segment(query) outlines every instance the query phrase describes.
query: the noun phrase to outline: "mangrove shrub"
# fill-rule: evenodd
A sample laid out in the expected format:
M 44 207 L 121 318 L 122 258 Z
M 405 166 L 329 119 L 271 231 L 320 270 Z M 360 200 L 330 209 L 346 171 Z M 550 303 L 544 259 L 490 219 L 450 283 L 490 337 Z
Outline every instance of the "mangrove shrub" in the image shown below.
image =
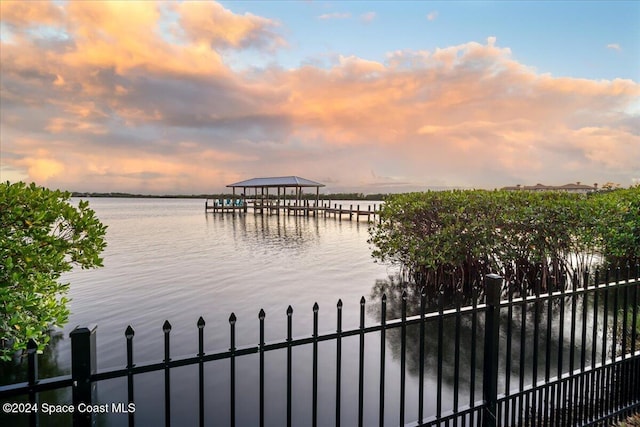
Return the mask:
M 457 289 L 467 289 L 481 275 L 493 272 L 501 273 L 510 283 L 552 283 L 556 286 L 565 286 L 567 277 L 584 272 L 602 262 L 636 262 L 640 256 L 640 188 L 634 188 L 586 195 L 562 192 L 494 191 L 474 190 L 413 193 L 390 196 L 382 207 L 380 223 L 370 228 L 369 243 L 373 245 L 373 255 L 378 261 L 401 265 L 409 280 L 421 284 L 438 288 L 443 285 Z
M 50 340 L 49 331 L 52 326 L 65 324 L 69 314 L 66 295 L 70 284 L 58 282 L 62 273 L 70 270 L 74 265 L 83 268 L 97 267 L 102 265 L 101 253 L 106 245 L 104 238 L 106 227 L 100 223 L 86 201 L 80 201 L 76 207 L 69 203 L 70 193 L 51 190 L 31 184 L 0 182 L 0 360 L 10 360 L 16 351 L 25 350 L 27 342 L 32 338 L 38 345 L 38 350 L 42 350 Z

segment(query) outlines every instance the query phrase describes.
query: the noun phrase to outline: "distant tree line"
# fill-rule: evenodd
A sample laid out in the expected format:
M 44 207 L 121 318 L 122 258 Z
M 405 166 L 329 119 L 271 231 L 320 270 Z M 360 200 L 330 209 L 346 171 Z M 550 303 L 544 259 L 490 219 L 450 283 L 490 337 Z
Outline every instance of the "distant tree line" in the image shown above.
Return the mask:
M 332 193 L 328 194 L 320 194 L 319 197 L 320 200 L 358 200 L 377 201 L 381 201 L 385 200 L 388 194 L 378 193 L 374 194 L 352 193 Z M 315 200 L 316 196 L 317 195 L 309 193 L 310 194 L 303 193 L 303 198 L 308 199 Z
M 71 197 L 80 198 L 86 198 L 90 197 L 101 198 L 145 198 L 156 199 L 160 198 L 181 199 L 204 199 L 213 197 L 214 196 L 203 194 L 181 195 L 158 195 L 140 194 L 120 192 L 71 192 Z
M 600 267 L 634 265 L 640 261 L 640 186 L 627 189 L 618 189 L 585 195 L 563 192 L 544 192 L 463 190 L 400 194 L 387 197 L 381 209 L 381 222 L 370 229 L 369 243 L 373 246 L 372 255 L 376 260 L 400 265 L 407 280 L 435 290 L 444 288 L 468 291 L 473 281 L 482 275 L 493 272 L 503 275 L 508 283 L 541 283 L 543 287 L 550 284 L 556 288 L 567 285 L 567 277 Z
M 147 198 L 196 199 L 229 199 L 235 196 L 231 193 L 205 194 L 179 195 L 148 195 L 131 193 L 117 192 L 72 192 L 70 196 L 81 198 L 93 197 L 118 198 Z M 361 200 L 382 201 L 389 195 L 382 193 L 370 194 L 356 193 L 333 193 L 329 194 L 319 194 L 319 200 Z M 315 200 L 316 196 L 315 192 L 304 193 L 303 191 L 301 198 L 305 200 Z M 293 193 L 279 196 L 282 198 L 294 200 L 296 197 Z M 274 199 L 278 196 L 274 194 L 269 194 L 268 199 Z M 256 197 L 252 194 L 247 194 L 248 198 Z M 241 194 L 236 193 L 235 198 L 241 197 Z M 266 198 L 268 196 L 259 194 L 258 197 L 262 197 Z

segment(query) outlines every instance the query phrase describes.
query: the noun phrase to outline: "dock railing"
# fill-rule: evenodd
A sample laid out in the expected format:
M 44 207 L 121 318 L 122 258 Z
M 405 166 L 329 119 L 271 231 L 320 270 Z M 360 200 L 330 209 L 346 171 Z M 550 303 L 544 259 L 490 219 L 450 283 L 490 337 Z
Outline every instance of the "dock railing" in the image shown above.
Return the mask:
M 358 220 L 365 216 L 368 222 L 375 219 L 382 220 L 379 211 L 381 203 L 369 204 L 359 204 L 333 203 L 329 200 L 312 200 L 308 199 L 296 200 L 285 200 L 255 197 L 242 199 L 205 199 L 205 212 L 221 213 L 252 212 L 256 214 L 263 214 L 315 216 L 332 217 L 341 221 L 345 217 L 351 220 Z
M 506 287 L 501 277 L 493 274 L 483 277 L 476 285 L 470 305 L 445 309 L 441 298 L 436 311 L 427 313 L 427 289 L 419 289 L 419 314 L 408 316 L 406 289 L 402 294 L 398 318 L 387 319 L 387 297 L 383 294 L 380 304 L 380 323 L 365 325 L 365 297 L 360 300 L 359 327 L 352 329 L 342 329 L 342 300 L 336 302 L 336 331 L 318 332 L 319 305 L 314 303 L 311 335 L 292 337 L 293 310 L 290 305 L 286 312 L 287 326 L 286 339 L 265 343 L 265 311 L 258 312 L 259 341 L 256 345 L 236 347 L 236 316 L 232 312 L 228 319 L 229 348 L 220 352 L 205 353 L 205 320 L 198 319 L 198 354 L 183 358 L 172 358 L 170 342 L 172 327 L 168 320 L 163 324 L 164 358 L 156 363 L 133 363 L 134 331 L 130 326 L 125 329 L 127 365 L 118 369 L 97 371 L 96 326 L 78 327 L 71 332 L 71 375 L 44 379 L 38 378 L 38 359 L 35 343 L 30 343 L 28 353 L 28 382 L 0 386 L 0 400 L 27 395 L 29 405 L 38 405 L 40 392 L 71 386 L 73 408 L 96 404 L 96 389 L 101 381 L 126 377 L 127 403 L 134 406 L 134 386 L 138 375 L 151 372 L 164 372 L 164 388 L 158 394 L 159 406 L 163 406 L 165 425 L 170 425 L 172 407 L 170 373 L 175 368 L 191 365 L 199 366 L 198 383 L 192 386 L 198 390 L 198 424 L 210 426 L 213 420 L 205 418 L 206 387 L 204 365 L 215 360 L 229 360 L 230 419 L 224 425 L 236 426 L 238 378 L 244 373 L 236 369 L 236 361 L 245 356 L 258 354 L 258 376 L 255 380 L 259 395 L 256 425 L 274 424 L 265 414 L 265 359 L 270 351 L 286 350 L 286 418 L 281 424 L 292 425 L 292 403 L 295 398 L 292 388 L 293 347 L 310 346 L 312 351 L 310 380 L 313 392 L 309 420 L 314 427 L 320 421 L 327 425 L 327 416 L 337 426 L 341 425 L 343 405 L 343 341 L 349 337 L 358 337 L 358 426 L 366 425 L 364 409 L 365 385 L 365 340 L 374 333 L 380 336 L 378 424 L 383 425 L 389 396 L 384 387 L 392 381 L 399 382 L 400 404 L 396 419 L 399 426 L 569 426 L 606 425 L 640 410 L 640 348 L 638 344 L 640 268 L 626 270 L 626 280 L 620 280 L 620 270 L 572 278 L 570 289 L 549 287 L 543 291 L 540 283 L 516 297 L 512 291 L 502 300 Z M 335 411 L 330 414 L 318 412 L 318 345 L 323 342 L 335 342 L 335 371 L 331 373 L 335 387 Z M 418 331 L 418 355 L 417 390 L 407 390 L 408 327 Z M 443 401 L 443 365 L 445 340 L 453 344 L 453 401 L 445 405 Z M 385 370 L 385 352 L 390 343 L 387 333 L 393 330 L 400 367 L 399 376 L 392 378 Z M 435 389 L 424 390 L 427 365 L 426 350 L 436 350 Z M 417 420 L 406 420 L 407 406 L 406 393 L 417 393 Z M 95 414 L 74 411 L 73 426 L 93 426 Z M 464 345 L 472 349 L 468 369 L 463 371 L 460 365 L 460 348 Z M 38 425 L 41 416 L 37 410 L 23 416 L 29 426 Z M 461 337 L 461 322 L 470 325 L 471 334 L 464 343 Z M 455 323 L 452 336 L 444 336 L 444 321 Z M 425 398 L 435 402 L 434 413 L 425 413 Z M 425 338 L 431 336 L 437 343 L 437 349 L 427 349 Z M 129 412 L 128 425 L 135 426 L 137 413 Z M 465 393 L 460 385 L 461 378 L 470 384 Z M 531 356 L 532 364 L 525 363 L 525 355 Z M 476 388 L 481 383 L 481 395 L 476 395 Z

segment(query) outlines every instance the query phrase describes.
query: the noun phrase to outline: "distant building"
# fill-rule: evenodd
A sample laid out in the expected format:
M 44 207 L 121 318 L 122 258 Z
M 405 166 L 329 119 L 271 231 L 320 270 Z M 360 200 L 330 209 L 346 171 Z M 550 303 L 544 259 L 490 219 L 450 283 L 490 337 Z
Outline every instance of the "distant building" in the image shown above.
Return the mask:
M 564 185 L 558 186 L 544 185 L 539 183 L 533 186 L 520 186 L 522 185 L 502 187 L 502 190 L 515 191 L 563 191 L 575 193 L 582 193 L 584 194 L 596 191 L 598 190 L 598 185 L 596 182 L 593 186 L 582 184 L 578 181 L 577 183 L 572 183 Z

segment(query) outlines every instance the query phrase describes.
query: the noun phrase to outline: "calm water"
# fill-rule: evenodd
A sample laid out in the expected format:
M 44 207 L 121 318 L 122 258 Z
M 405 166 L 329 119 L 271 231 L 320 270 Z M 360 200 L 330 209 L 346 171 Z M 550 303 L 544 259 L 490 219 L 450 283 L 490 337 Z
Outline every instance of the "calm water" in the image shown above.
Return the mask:
M 338 298 L 342 298 L 346 310 L 355 321 L 360 297 L 368 298 L 376 281 L 391 274 L 387 267 L 374 263 L 367 242 L 368 223 L 326 218 L 220 214 L 204 213 L 204 201 L 195 200 L 93 199 L 89 202 L 101 220 L 108 225 L 107 236 L 108 246 L 104 254 L 104 267 L 96 270 L 74 271 L 65 278 L 71 282 L 71 314 L 69 323 L 64 331 L 65 337 L 75 325 L 98 323 L 99 369 L 123 364 L 124 356 L 112 347 L 124 346 L 123 333 L 128 324 L 136 330 L 136 356 L 141 360 L 156 359 L 162 355 L 162 324 L 167 319 L 172 323 L 176 355 L 193 353 L 197 330 L 195 326 L 199 315 L 207 321 L 206 336 L 211 351 L 228 346 L 228 318 L 232 311 L 237 317 L 238 345 L 257 343 L 258 312 L 261 308 L 266 311 L 266 339 L 281 339 L 286 333 L 286 310 L 289 304 L 294 308 L 294 335 L 311 334 L 312 305 L 317 301 L 320 306 L 320 330 L 335 328 L 335 308 Z
M 312 334 L 312 305 L 319 303 L 319 332 L 336 331 L 336 302 L 343 299 L 343 329 L 358 327 L 360 296 L 367 298 L 366 325 L 380 323 L 379 306 L 383 291 L 389 295 L 388 317 L 399 316 L 399 289 L 391 285 L 397 270 L 375 263 L 370 254 L 367 223 L 329 218 L 273 216 L 248 214 L 205 214 L 203 200 L 141 199 L 90 199 L 91 206 L 108 229 L 103 269 L 73 271 L 63 278 L 71 283 L 71 315 L 68 324 L 57 334 L 48 354 L 40 361 L 40 377 L 61 375 L 70 373 L 69 332 L 77 325 L 97 324 L 98 370 L 125 366 L 126 360 L 124 331 L 129 324 L 135 329 L 134 362 L 141 363 L 160 361 L 163 356 L 163 321 L 171 321 L 171 357 L 192 356 L 197 353 L 197 320 L 201 315 L 205 320 L 205 352 L 223 351 L 229 348 L 229 314 L 236 313 L 237 346 L 258 344 L 258 313 L 261 308 L 266 311 L 266 342 L 285 339 L 287 306 L 294 308 L 293 336 L 302 337 Z M 205 364 L 206 421 L 216 425 L 229 425 L 229 360 Z M 266 353 L 266 417 L 269 425 L 281 426 L 286 418 L 286 351 Z M 162 372 L 135 376 L 136 423 L 143 426 L 163 424 L 164 381 Z M 175 425 L 194 425 L 197 421 L 197 366 L 172 370 L 172 420 Z M 237 425 L 256 425 L 258 404 L 258 356 L 237 358 Z M 311 345 L 293 349 L 293 415 L 295 426 L 311 425 Z M 357 424 L 358 337 L 343 339 L 342 362 L 342 419 L 344 426 Z M 333 425 L 335 409 L 335 342 L 319 344 L 319 425 Z M 399 408 L 400 337 L 397 329 L 387 331 L 386 360 L 385 424 L 396 426 Z M 365 425 L 378 424 L 380 334 L 367 334 L 365 352 Z M 408 327 L 406 421 L 416 420 L 419 359 L 418 328 Z M 453 375 L 453 324 L 445 322 L 443 410 L 451 407 Z M 435 413 L 435 334 L 427 334 L 425 414 Z M 126 402 L 126 380 L 112 380 L 98 383 L 98 403 Z M 108 414 L 98 417 L 98 425 L 113 426 L 126 424 L 126 415 Z M 70 402 L 70 392 L 43 393 L 40 402 Z M 461 346 L 461 372 L 470 372 L 469 344 Z M 41 425 L 67 425 L 68 417 L 41 417 Z M 469 339 L 470 321 L 462 319 L 462 340 Z M 3 419 L 0 414 L 0 425 L 20 425 L 24 419 Z M 411 315 L 417 310 L 418 298 L 409 300 Z M 468 389 L 469 375 L 461 375 L 461 388 Z M 460 404 L 466 404 L 467 390 L 461 395 Z M 519 349 L 514 342 L 514 358 L 519 357 Z M 18 367 L 14 380 L 25 372 Z
M 134 357 L 140 363 L 161 360 L 163 353 L 162 323 L 168 319 L 172 325 L 172 357 L 197 353 L 197 321 L 200 315 L 205 319 L 205 351 L 227 350 L 229 343 L 229 314 L 236 313 L 237 346 L 258 343 L 258 313 L 261 308 L 266 312 L 266 341 L 281 340 L 286 337 L 286 310 L 289 304 L 294 310 L 294 336 L 309 336 L 312 331 L 312 305 L 319 303 L 320 332 L 335 331 L 335 308 L 339 297 L 344 303 L 343 328 L 357 327 L 360 297 L 369 298 L 377 283 L 395 272 L 372 261 L 368 242 L 368 225 L 364 219 L 358 222 L 331 218 L 214 214 L 205 214 L 203 200 L 141 199 L 90 199 L 90 204 L 102 222 L 108 226 L 103 268 L 95 270 L 76 270 L 62 278 L 70 282 L 71 314 L 68 324 L 59 333 L 50 357 L 41 363 L 41 376 L 70 373 L 69 332 L 77 325 L 97 324 L 98 369 L 121 367 L 126 363 L 124 331 L 128 324 L 135 328 Z M 160 373 L 136 377 L 137 420 L 142 426 L 162 423 L 162 377 Z M 228 365 L 228 361 L 208 365 L 208 400 L 215 400 L 208 406 L 207 419 L 222 422 L 228 418 Z M 196 368 L 176 369 L 172 386 L 179 403 L 173 411 L 174 420 L 192 424 L 196 412 Z M 294 391 L 301 401 L 296 408 L 297 425 L 303 425 L 311 399 L 310 347 L 293 351 L 299 373 L 294 380 Z M 284 353 L 267 353 L 267 387 L 274 390 L 285 387 L 283 372 Z M 257 408 L 257 376 L 253 373 L 238 379 L 239 408 L 245 402 Z M 99 384 L 98 397 L 101 402 L 126 401 L 126 382 L 113 380 Z M 343 372 L 347 383 L 351 372 L 357 373 L 357 348 L 354 340 L 352 347 L 345 343 Z M 333 383 L 320 375 L 321 403 L 333 403 Z M 281 425 L 282 403 L 279 398 L 268 404 L 267 413 Z M 238 361 L 238 372 L 254 372 L 258 359 L 247 357 Z M 239 410 L 237 416 L 238 425 L 255 424 L 255 411 Z M 112 415 L 99 420 L 102 425 L 119 425 L 127 420 L 122 416 Z M 321 356 L 325 350 L 334 355 L 334 345 L 320 345 Z M 343 392 L 346 400 L 357 396 L 348 387 Z M 367 324 L 380 321 L 369 310 Z M 331 369 L 335 361 L 321 362 L 321 368 Z M 346 411 L 346 423 L 358 414 Z M 49 399 L 65 401 L 65 396 L 50 395 Z M 373 337 L 367 345 L 380 347 Z M 41 422 L 55 424 L 53 416 Z M 323 400 L 322 389 L 332 394 Z M 326 419 L 331 425 L 334 418 L 327 413 Z

